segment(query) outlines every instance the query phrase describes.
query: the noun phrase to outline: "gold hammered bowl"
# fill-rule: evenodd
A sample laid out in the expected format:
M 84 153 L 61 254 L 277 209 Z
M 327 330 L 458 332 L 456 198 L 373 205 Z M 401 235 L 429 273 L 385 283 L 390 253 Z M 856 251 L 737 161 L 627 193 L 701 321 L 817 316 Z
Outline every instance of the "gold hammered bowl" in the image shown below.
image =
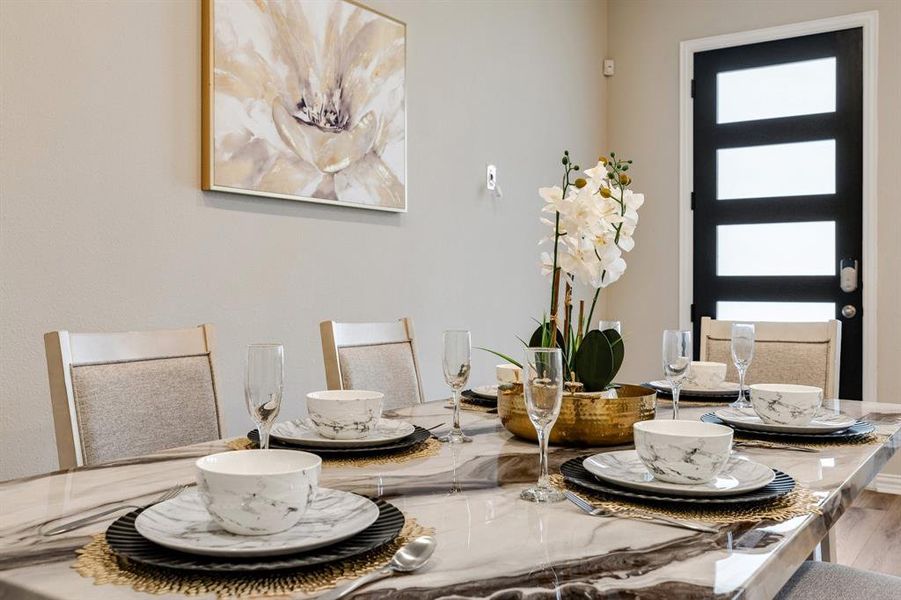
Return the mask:
M 603 392 L 564 394 L 560 414 L 551 432 L 549 441 L 553 444 L 594 446 L 617 445 L 633 442 L 633 423 L 654 418 L 656 405 L 656 391 L 641 386 L 625 384 Z M 518 437 L 537 442 L 537 432 L 528 417 L 521 384 L 502 385 L 498 392 L 498 414 L 504 427 Z

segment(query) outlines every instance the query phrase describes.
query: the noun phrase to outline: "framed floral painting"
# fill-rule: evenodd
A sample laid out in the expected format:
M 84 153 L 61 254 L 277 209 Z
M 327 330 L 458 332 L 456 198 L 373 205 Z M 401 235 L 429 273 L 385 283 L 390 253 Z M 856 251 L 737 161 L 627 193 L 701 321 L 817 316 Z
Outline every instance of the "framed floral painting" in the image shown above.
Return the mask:
M 202 189 L 390 211 L 406 212 L 406 137 L 405 82 L 406 24 L 348 0 L 203 0 L 203 126 Z

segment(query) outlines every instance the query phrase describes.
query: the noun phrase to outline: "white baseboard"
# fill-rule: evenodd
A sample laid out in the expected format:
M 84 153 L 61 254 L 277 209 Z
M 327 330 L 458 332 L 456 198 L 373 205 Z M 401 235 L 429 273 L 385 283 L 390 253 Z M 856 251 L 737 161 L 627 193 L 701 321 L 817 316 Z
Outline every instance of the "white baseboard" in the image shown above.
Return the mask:
M 875 492 L 901 495 L 901 475 L 886 473 L 879 473 L 876 477 L 867 487 L 867 489 Z

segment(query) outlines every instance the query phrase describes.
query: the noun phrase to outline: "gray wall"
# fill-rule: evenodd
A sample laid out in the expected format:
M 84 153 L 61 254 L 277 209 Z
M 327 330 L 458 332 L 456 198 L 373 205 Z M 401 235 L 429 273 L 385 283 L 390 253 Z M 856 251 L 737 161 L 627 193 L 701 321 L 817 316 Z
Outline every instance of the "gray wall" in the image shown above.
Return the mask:
M 566 147 L 577 156 L 594 157 L 602 148 L 605 109 L 601 69 L 606 31 L 604 2 L 372 2 L 373 6 L 408 23 L 407 101 L 409 214 L 396 215 L 199 191 L 200 7 L 193 1 L 31 2 L 2 0 L 0 10 L 0 364 L 0 480 L 57 468 L 42 338 L 48 330 L 98 331 L 182 327 L 209 321 L 218 326 L 218 372 L 229 432 L 235 435 L 250 428 L 242 397 L 243 351 L 248 342 L 279 340 L 286 344 L 288 368 L 287 415 L 297 414 L 304 392 L 325 387 L 317 325 L 323 319 L 380 320 L 412 315 L 417 326 L 426 395 L 434 399 L 446 393 L 440 372 L 440 334 L 445 327 L 471 327 L 474 343 L 517 351 L 514 334 L 523 334 L 545 306 L 546 286 L 538 271 L 538 187 L 557 181 L 559 153 Z M 497 162 L 504 199 L 495 202 L 482 191 L 485 162 Z M 473 382 L 491 382 L 496 360 L 477 352 Z

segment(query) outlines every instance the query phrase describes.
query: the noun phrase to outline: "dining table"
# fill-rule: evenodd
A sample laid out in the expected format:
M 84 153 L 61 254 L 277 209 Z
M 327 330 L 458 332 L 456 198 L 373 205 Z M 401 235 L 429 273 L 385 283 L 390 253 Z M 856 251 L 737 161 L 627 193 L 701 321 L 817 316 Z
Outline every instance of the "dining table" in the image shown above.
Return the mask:
M 901 404 L 835 400 L 826 405 L 875 424 L 877 435 L 869 444 L 816 445 L 816 452 L 754 447 L 737 450 L 752 459 L 787 473 L 816 496 L 819 510 L 781 522 L 765 521 L 719 526 L 717 533 L 696 532 L 643 520 L 588 515 L 569 502 L 535 504 L 519 499 L 520 491 L 534 483 L 538 472 L 537 444 L 514 437 L 503 428 L 496 413 L 464 411 L 462 424 L 473 443 L 442 445 L 437 454 L 416 459 L 365 465 L 323 466 L 320 485 L 385 499 L 434 533 L 438 547 L 428 566 L 411 574 L 385 579 L 359 590 L 355 598 L 427 599 L 448 598 L 641 598 L 645 600 L 681 598 L 772 598 L 901 446 Z M 196 458 L 231 448 L 227 439 L 94 466 L 43 474 L 0 483 L 0 598 L 85 599 L 175 598 L 184 596 L 146 594 L 124 585 L 100 584 L 72 569 L 77 551 L 128 509 L 81 529 L 56 536 L 42 534 L 49 526 L 121 504 L 145 505 L 176 484 L 193 484 Z M 385 417 L 402 419 L 441 433 L 450 426 L 450 412 L 443 400 L 387 411 Z M 567 459 L 605 451 L 601 448 L 551 446 L 549 457 L 552 473 Z M 698 419 L 713 408 L 681 405 L 680 419 Z M 671 418 L 670 402 L 658 401 L 657 419 Z M 315 597 L 297 593 L 292 598 Z

